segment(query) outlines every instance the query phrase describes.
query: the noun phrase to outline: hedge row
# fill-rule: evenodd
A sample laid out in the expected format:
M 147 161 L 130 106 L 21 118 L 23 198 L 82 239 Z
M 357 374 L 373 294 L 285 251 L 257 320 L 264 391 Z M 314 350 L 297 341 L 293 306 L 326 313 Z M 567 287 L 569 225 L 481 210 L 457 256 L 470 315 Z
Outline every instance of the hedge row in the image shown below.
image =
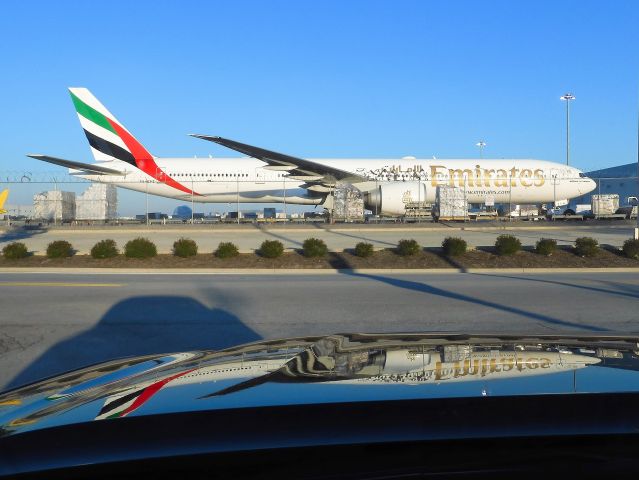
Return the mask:
M 157 247 L 150 239 L 139 237 L 127 242 L 124 247 L 124 256 L 131 258 L 149 258 L 157 256 Z M 498 255 L 514 255 L 522 249 L 520 240 L 512 235 L 499 235 L 495 242 L 495 250 Z M 107 238 L 95 244 L 90 251 L 92 257 L 98 259 L 112 258 L 118 256 L 120 252 L 115 241 Z M 581 237 L 575 240 L 574 253 L 583 257 L 592 257 L 598 254 L 600 247 L 597 240 L 589 237 Z M 328 249 L 324 241 L 316 238 L 309 238 L 303 242 L 302 251 L 303 255 L 309 258 L 320 258 L 327 255 Z M 62 240 L 50 242 L 45 253 L 48 258 L 66 258 L 72 256 L 75 252 L 71 243 Z M 468 246 L 465 240 L 455 237 L 448 237 L 441 243 L 444 255 L 451 257 L 466 254 Z M 184 258 L 198 255 L 198 245 L 193 239 L 181 238 L 173 243 L 173 255 Z M 284 245 L 279 240 L 265 240 L 256 253 L 265 258 L 279 258 L 284 252 Z M 25 244 L 20 241 L 5 245 L 1 252 L 5 259 L 18 259 L 27 257 L 29 253 Z M 402 256 L 412 256 L 420 253 L 423 249 L 415 239 L 401 239 L 394 252 Z M 230 242 L 221 242 L 213 254 L 217 257 L 223 259 L 239 256 L 238 246 Z M 550 256 L 557 250 L 556 240 L 542 238 L 536 244 L 534 251 L 539 255 Z M 623 243 L 622 252 L 628 258 L 639 259 L 639 240 L 629 239 Z M 374 256 L 374 247 L 371 243 L 359 242 L 352 253 L 362 258 Z

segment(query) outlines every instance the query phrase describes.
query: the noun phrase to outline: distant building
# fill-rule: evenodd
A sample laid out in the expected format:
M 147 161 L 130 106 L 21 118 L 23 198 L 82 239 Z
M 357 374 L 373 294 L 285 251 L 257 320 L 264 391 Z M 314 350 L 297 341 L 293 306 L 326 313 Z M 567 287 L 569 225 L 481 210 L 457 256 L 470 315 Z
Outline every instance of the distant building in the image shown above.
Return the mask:
M 117 191 L 116 186 L 98 183 L 94 183 L 86 190 L 81 194 L 76 197 L 76 220 L 108 220 L 117 218 Z
M 619 194 L 620 205 L 625 205 L 629 196 L 638 196 L 637 171 L 637 163 L 630 163 L 603 169 L 584 173 L 589 177 L 596 181 L 597 187 L 592 192 L 572 200 L 570 205 L 579 204 L 591 204 L 592 195 L 603 194 Z
M 174 218 L 189 219 L 191 218 L 192 214 L 192 210 L 189 206 L 185 205 L 182 205 L 175 208 L 172 215 Z
M 34 203 L 34 218 L 37 219 L 51 221 L 70 221 L 74 219 L 76 215 L 75 204 L 75 198 L 76 194 L 73 192 L 55 191 L 42 192 L 34 195 L 33 199 Z

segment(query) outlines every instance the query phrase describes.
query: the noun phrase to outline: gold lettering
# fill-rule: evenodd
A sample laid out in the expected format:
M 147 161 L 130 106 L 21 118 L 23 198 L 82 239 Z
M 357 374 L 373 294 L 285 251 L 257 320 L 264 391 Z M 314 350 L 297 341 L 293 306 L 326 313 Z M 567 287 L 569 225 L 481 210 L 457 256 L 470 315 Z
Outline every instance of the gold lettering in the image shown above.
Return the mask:
M 475 175 L 474 182 L 475 186 L 481 186 L 482 184 L 482 171 L 480 165 L 476 165 L 475 168 Z
M 439 184 L 437 177 L 440 173 L 439 171 L 438 173 L 438 169 L 444 169 L 447 167 L 440 165 L 431 165 L 430 167 L 431 179 L 431 183 L 432 187 L 437 187 Z
M 487 374 L 489 370 L 488 363 L 488 359 L 482 359 L 481 362 L 481 377 L 485 376 L 486 372 Z
M 540 367 L 543 368 L 550 368 L 550 364 L 551 364 L 550 360 L 546 358 L 540 358 Z
M 517 172 L 519 171 L 517 168 L 513 167 L 510 171 L 510 183 L 511 187 L 513 187 L 517 186 L 516 179 Z
M 512 370 L 514 367 L 514 360 L 511 356 L 510 358 L 502 359 L 502 371 L 506 372 Z
M 529 187 L 532 186 L 532 182 L 531 182 L 527 179 L 530 179 L 533 173 L 530 169 L 525 169 L 521 171 L 520 178 L 521 185 L 525 187 Z
M 495 170 L 493 169 L 484 169 L 484 186 L 486 187 L 490 187 L 491 185 L 491 175 L 495 173 Z
M 538 169 L 534 171 L 534 176 L 536 180 L 535 180 L 534 184 L 536 187 L 540 187 L 544 185 L 545 182 L 544 173 L 542 169 Z
M 467 186 L 472 187 L 475 186 L 472 179 L 473 175 L 473 171 L 469 169 L 449 169 L 449 186 L 455 186 L 455 180 L 454 176 L 458 178 L 458 186 L 461 187 Z M 466 181 L 469 183 L 466 185 Z
M 508 186 L 507 181 L 508 174 L 506 170 L 502 169 L 498 169 L 496 173 L 497 173 L 497 177 L 495 180 L 495 187 L 506 187 Z
M 500 372 L 501 370 L 497 364 L 497 360 L 496 358 L 492 358 L 490 361 L 490 373 Z

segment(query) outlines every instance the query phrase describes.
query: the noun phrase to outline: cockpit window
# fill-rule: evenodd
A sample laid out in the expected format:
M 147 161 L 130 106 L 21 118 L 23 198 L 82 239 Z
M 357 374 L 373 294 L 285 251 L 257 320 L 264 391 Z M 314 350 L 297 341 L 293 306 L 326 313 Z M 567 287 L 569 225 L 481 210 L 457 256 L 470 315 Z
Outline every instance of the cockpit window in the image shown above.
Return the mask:
M 580 172 L 579 175 L 580 178 L 584 178 L 587 176 L 582 172 Z

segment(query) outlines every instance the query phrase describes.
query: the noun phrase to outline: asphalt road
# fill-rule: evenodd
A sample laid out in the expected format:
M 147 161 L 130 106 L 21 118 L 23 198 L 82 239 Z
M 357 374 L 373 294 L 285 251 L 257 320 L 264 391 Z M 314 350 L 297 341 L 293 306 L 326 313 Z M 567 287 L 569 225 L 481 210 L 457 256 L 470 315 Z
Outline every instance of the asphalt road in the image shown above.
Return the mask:
M 203 348 L 220 348 L 260 339 L 341 332 L 446 331 L 550 333 L 557 332 L 612 332 L 639 333 L 639 280 L 634 273 L 520 274 L 438 274 L 374 275 L 357 274 L 313 275 L 265 275 L 87 274 L 4 274 L 0 282 L 0 389 L 84 365 L 122 356 Z
M 235 227 L 226 225 L 172 227 L 172 226 L 94 228 L 64 228 L 21 230 L 0 230 L 0 247 L 13 241 L 23 241 L 35 254 L 44 254 L 48 243 L 55 240 L 68 240 L 80 254 L 87 254 L 95 243 L 106 238 L 112 238 L 122 247 L 127 241 L 139 236 L 148 237 L 155 242 L 160 253 L 170 253 L 174 241 L 181 237 L 189 237 L 197 242 L 201 252 L 213 252 L 220 242 L 230 241 L 236 243 L 241 251 L 248 252 L 257 249 L 264 240 L 280 240 L 287 249 L 300 248 L 304 240 L 310 237 L 316 237 L 325 241 L 331 251 L 340 251 L 353 247 L 360 241 L 372 243 L 376 248 L 394 247 L 400 239 L 413 238 L 426 247 L 438 247 L 446 236 L 461 236 L 472 246 L 492 246 L 499 234 L 508 233 L 517 236 L 525 246 L 534 245 L 539 238 L 554 238 L 561 245 L 572 244 L 576 238 L 583 236 L 595 237 L 601 244 L 621 246 L 625 240 L 632 237 L 634 225 L 623 222 L 572 222 L 568 223 L 526 222 L 524 226 L 505 225 L 497 227 L 472 222 L 465 224 L 387 225 L 345 225 L 289 226 L 261 227 L 248 225 Z

